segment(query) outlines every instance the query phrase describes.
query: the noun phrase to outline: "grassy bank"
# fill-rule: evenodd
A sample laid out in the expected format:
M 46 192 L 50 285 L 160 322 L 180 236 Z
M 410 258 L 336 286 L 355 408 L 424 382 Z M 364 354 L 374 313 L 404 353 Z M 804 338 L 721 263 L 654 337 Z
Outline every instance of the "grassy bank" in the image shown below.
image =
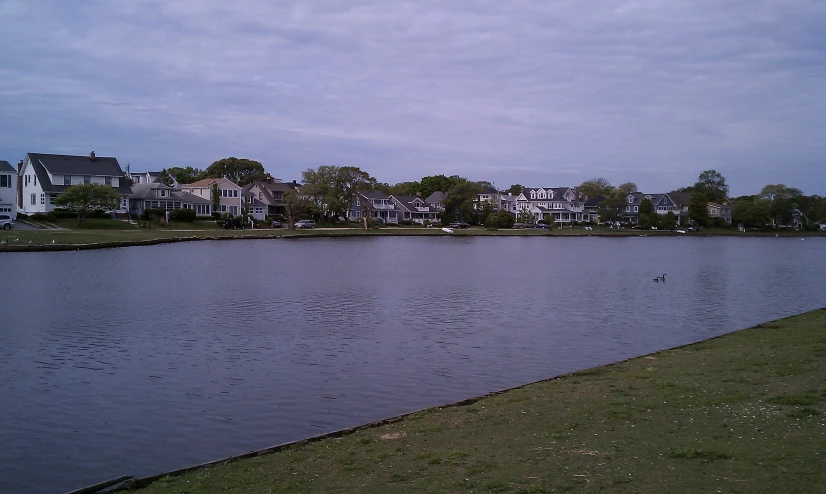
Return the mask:
M 270 229 L 242 230 L 226 230 L 216 227 L 210 222 L 175 224 L 169 227 L 141 228 L 120 221 L 93 219 L 82 224 L 80 228 L 75 227 L 74 220 L 64 220 L 58 225 L 48 224 L 65 228 L 60 230 L 0 230 L 0 242 L 8 242 L 0 245 L 0 251 L 29 250 L 48 250 L 52 245 L 69 246 L 100 244 L 109 247 L 123 246 L 156 240 L 187 240 L 221 238 L 270 238 L 274 236 L 343 236 L 347 235 L 402 236 L 448 235 L 463 236 L 663 236 L 707 236 L 711 235 L 756 236 L 774 236 L 774 233 L 739 233 L 731 230 L 707 231 L 682 235 L 673 232 L 628 230 L 618 231 L 600 228 L 589 231 L 583 229 L 547 230 L 532 229 L 518 230 L 489 230 L 482 228 L 458 229 L 452 234 L 443 233 L 439 228 L 419 228 L 407 227 L 364 230 L 356 227 L 306 230 Z M 781 236 L 801 235 L 803 233 L 785 232 Z M 823 235 L 817 231 L 806 235 Z
M 387 425 L 360 430 L 350 435 L 291 446 L 277 452 L 160 479 L 141 491 L 147 494 L 191 492 L 493 492 L 538 493 L 568 491 L 653 492 L 820 492 L 826 483 L 826 406 L 826 310 L 819 310 L 693 345 L 566 376 L 487 397 L 465 405 L 424 411 Z

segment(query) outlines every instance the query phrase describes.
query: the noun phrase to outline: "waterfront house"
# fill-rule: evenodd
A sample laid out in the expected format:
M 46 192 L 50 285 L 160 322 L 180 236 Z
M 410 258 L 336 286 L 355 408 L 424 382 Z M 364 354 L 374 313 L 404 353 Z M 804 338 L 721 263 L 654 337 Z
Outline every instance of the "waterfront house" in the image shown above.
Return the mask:
M 444 200 L 446 196 L 445 192 L 439 191 L 435 191 L 426 198 L 425 197 L 425 202 L 435 209 L 440 211 L 444 211 Z
M 248 190 L 244 189 L 242 193 L 244 200 L 244 206 L 247 210 L 249 216 L 256 220 L 263 221 L 266 219 L 268 205 L 256 197 L 253 193 Z
M 416 196 L 394 195 L 388 196 L 393 202 L 398 213 L 398 221 L 411 221 L 422 224 L 426 220 L 432 222 L 437 222 L 437 215 L 441 212 L 433 207 L 420 197 Z
M 12 219 L 16 219 L 18 210 L 17 172 L 9 162 L 5 161 L 0 161 L 0 213 L 10 215 Z
M 538 220 L 545 220 L 562 226 L 576 222 L 583 222 L 585 213 L 584 202 L 580 195 L 574 189 L 567 187 L 539 187 L 537 188 L 524 188 L 516 199 L 516 214 L 526 209 Z
M 690 201 L 691 193 L 689 192 L 683 192 L 674 191 L 667 193 L 673 204 L 673 211 L 676 216 L 677 214 L 678 225 L 680 225 L 684 222 L 683 219 L 688 217 L 688 206 Z
M 669 211 L 674 212 L 674 203 L 668 194 L 646 194 L 637 192 L 626 196 L 625 201 L 625 208 L 622 216 L 626 222 L 634 224 L 638 223 L 639 219 L 639 207 L 646 198 L 651 202 L 655 212 L 661 215 L 666 215 Z
M 604 196 L 599 195 L 588 199 L 584 202 L 583 206 L 584 210 L 583 217 L 584 221 L 593 223 L 597 223 L 600 221 L 600 217 L 598 211 L 600 203 L 605 200 Z
M 270 216 L 286 214 L 286 204 L 284 200 L 284 194 L 291 190 L 298 190 L 299 186 L 294 179 L 291 183 L 280 182 L 277 178 L 270 181 L 258 181 L 245 185 L 244 189 L 252 194 L 252 196 L 263 203 L 265 208 L 265 213 Z
M 182 185 L 181 190 L 197 196 L 211 201 L 213 185 L 217 185 L 219 200 L 219 209 L 217 212 L 230 214 L 234 217 L 241 214 L 244 203 L 244 198 L 242 192 L 242 187 L 225 178 L 208 178 L 189 184 Z
M 726 203 L 720 204 L 712 202 L 708 202 L 707 205 L 708 215 L 709 219 L 714 220 L 722 220 L 729 224 L 732 224 L 732 208 Z
M 55 200 L 61 192 L 73 185 L 96 183 L 110 186 L 121 195 L 121 203 L 116 213 L 126 214 L 128 210 L 128 199 L 132 192 L 128 182 L 116 158 L 112 157 L 99 157 L 92 152 L 87 156 L 80 156 L 28 153 L 19 170 L 19 176 L 23 179 L 18 182 L 20 190 L 20 211 L 27 214 L 40 213 L 47 213 L 55 208 Z
M 131 218 L 138 218 L 146 209 L 164 209 L 169 211 L 179 209 L 191 209 L 195 211 L 197 216 L 211 216 L 211 200 L 156 182 L 154 183 L 142 183 L 133 185 L 129 203 L 129 210 Z
M 486 187 L 479 193 L 474 201 L 474 209 L 479 209 L 484 202 L 490 203 L 496 211 L 503 209 L 511 213 L 516 214 L 517 210 L 517 196 L 515 196 L 511 193 L 499 191 L 492 187 Z
M 385 223 L 398 223 L 399 219 L 399 211 L 396 207 L 396 203 L 389 196 L 378 190 L 358 194 L 349 212 L 349 219 L 352 221 L 359 221 L 369 210 L 369 214 L 372 218 Z
M 139 172 L 131 173 L 129 164 L 127 166 L 126 176 L 130 181 L 130 185 L 158 183 L 158 181 L 162 172 Z M 172 180 L 172 187 L 177 190 L 180 190 L 180 185 L 173 174 L 169 175 Z

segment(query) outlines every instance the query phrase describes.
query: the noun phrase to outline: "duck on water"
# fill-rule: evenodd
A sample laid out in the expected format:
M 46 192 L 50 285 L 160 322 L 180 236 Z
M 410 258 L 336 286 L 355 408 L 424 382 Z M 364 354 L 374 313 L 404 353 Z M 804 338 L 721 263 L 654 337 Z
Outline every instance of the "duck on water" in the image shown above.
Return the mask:
M 665 282 L 666 273 L 665 275 L 665 273 L 660 277 L 656 277 L 652 280 L 655 282 L 661 282 L 659 281 Z

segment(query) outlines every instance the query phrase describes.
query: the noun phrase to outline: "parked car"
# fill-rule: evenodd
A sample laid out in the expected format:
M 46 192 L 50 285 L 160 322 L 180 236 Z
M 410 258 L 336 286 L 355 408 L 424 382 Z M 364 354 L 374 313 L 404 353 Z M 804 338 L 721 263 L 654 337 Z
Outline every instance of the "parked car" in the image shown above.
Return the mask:
M 244 223 L 238 218 L 226 218 L 223 227 L 226 229 L 245 229 Z
M 299 220 L 295 225 L 296 230 L 297 229 L 310 229 L 315 228 L 315 221 L 313 220 Z
M 0 214 L 0 227 L 2 227 L 2 229 L 8 230 L 14 227 L 14 223 L 10 215 L 2 214 Z
M 453 222 L 448 225 L 452 228 L 456 228 L 465 229 L 470 227 L 471 226 L 467 223 L 463 222 L 460 222 L 456 221 L 458 222 Z
M 547 224 L 542 223 L 538 223 L 534 225 L 534 228 L 539 229 L 548 229 L 551 227 Z
M 282 226 L 282 225 L 279 221 L 275 220 L 273 220 L 271 225 L 273 229 L 274 228 L 281 228 Z
M 700 232 L 701 230 L 701 228 L 700 227 L 692 226 L 693 227 L 688 227 L 687 230 L 689 232 Z

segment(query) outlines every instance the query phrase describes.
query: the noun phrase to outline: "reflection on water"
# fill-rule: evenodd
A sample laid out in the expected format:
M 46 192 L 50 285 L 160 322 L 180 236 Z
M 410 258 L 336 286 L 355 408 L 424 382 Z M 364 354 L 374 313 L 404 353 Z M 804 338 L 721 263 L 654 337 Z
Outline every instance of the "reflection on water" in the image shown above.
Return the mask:
M 14 290 L 5 297 L 6 312 L 0 315 L 0 492 L 67 490 L 123 474 L 145 475 L 206 461 L 694 341 L 826 305 L 826 239 L 682 238 L 438 238 L 375 238 L 209 242 L 98 251 L 3 255 L 3 280 L 13 280 Z M 667 283 L 652 283 L 652 278 L 666 272 Z

